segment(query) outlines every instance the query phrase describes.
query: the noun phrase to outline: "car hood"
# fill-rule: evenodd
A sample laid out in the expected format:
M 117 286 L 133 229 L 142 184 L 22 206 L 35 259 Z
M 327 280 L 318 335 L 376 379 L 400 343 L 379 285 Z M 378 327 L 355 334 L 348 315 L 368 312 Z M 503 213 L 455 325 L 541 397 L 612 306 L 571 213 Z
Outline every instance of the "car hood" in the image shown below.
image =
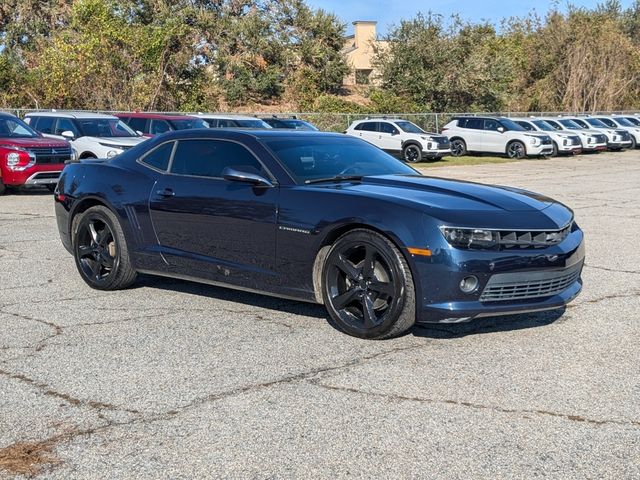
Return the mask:
M 420 209 L 432 217 L 440 219 L 445 223 L 461 226 L 471 225 L 488 228 L 562 228 L 573 218 L 573 212 L 563 205 L 545 196 L 520 189 L 417 175 L 395 175 L 364 177 L 360 182 L 322 185 L 326 188 L 337 188 L 349 193 L 357 193 L 365 196 L 382 197 L 386 200 Z
M 85 137 L 81 137 L 89 141 L 97 142 L 109 146 L 113 146 L 115 147 L 120 146 L 131 147 L 136 145 L 146 140 L 146 138 L 142 137 L 94 137 L 89 136 Z
M 28 149 L 29 148 L 45 147 L 58 148 L 65 148 L 69 147 L 69 143 L 66 141 L 43 137 L 37 138 L 0 138 L 0 145 L 10 146 Z

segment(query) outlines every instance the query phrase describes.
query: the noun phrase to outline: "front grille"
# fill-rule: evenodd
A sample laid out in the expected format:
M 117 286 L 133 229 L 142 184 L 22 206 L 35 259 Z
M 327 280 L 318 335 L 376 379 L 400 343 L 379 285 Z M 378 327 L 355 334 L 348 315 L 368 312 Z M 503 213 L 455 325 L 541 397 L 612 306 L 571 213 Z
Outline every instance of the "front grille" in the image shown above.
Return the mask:
M 438 148 L 439 149 L 449 149 L 451 145 L 449 139 L 445 137 L 446 138 L 441 139 L 437 139 L 438 143 L 437 142 Z
M 538 231 L 540 230 L 524 231 L 511 231 L 507 230 L 498 232 L 498 240 L 500 247 L 504 249 L 519 248 L 545 248 L 559 243 L 563 241 L 571 231 L 571 225 L 569 225 L 560 230 Z
M 579 137 L 577 136 L 570 136 L 569 139 L 572 143 L 570 144 L 575 145 L 581 145 L 581 141 Z
M 617 130 L 616 133 L 620 135 L 622 139 L 623 142 L 630 141 L 631 139 L 629 132 L 628 132 L 624 130 Z
M 606 135 L 602 134 L 598 134 L 594 135 L 597 144 L 598 143 L 607 143 L 607 139 Z
M 36 164 L 42 165 L 47 164 L 61 164 L 68 160 L 72 159 L 72 149 L 69 147 L 36 147 L 27 149 L 36 156 Z
M 566 269 L 532 272 L 497 274 L 492 276 L 481 294 L 480 301 L 485 302 L 505 301 L 524 300 L 552 296 L 560 293 L 568 288 L 580 278 L 582 263 Z
M 546 136 L 544 137 L 542 137 L 542 145 L 551 145 L 552 143 L 552 141 L 550 137 Z

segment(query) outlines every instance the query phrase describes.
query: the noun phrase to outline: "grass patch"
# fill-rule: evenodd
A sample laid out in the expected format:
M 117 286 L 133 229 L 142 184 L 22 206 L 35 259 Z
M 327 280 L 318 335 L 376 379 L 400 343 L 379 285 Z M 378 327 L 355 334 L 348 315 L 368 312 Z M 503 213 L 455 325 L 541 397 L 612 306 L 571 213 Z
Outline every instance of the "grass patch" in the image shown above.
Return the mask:
M 468 155 L 460 157 L 447 156 L 437 160 L 424 161 L 413 165 L 412 166 L 418 169 L 431 168 L 435 167 L 456 166 L 470 165 L 489 164 L 509 163 L 515 161 L 515 160 L 503 157 L 491 156 L 477 156 Z

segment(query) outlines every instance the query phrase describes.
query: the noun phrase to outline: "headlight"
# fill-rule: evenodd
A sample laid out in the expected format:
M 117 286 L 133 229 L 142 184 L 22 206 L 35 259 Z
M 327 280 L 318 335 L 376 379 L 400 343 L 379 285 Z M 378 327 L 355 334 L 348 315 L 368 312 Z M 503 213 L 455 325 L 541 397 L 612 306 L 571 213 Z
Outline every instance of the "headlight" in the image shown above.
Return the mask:
M 443 227 L 439 227 L 442 233 L 449 244 L 455 247 L 462 248 L 491 248 L 498 245 L 498 232 L 490 230 L 467 228 Z
M 115 150 L 109 150 L 106 155 L 108 159 L 114 157 L 119 154 L 119 152 Z
M 20 156 L 21 155 L 16 152 L 12 152 L 12 153 L 7 154 L 7 167 L 12 168 L 19 164 L 20 160 Z

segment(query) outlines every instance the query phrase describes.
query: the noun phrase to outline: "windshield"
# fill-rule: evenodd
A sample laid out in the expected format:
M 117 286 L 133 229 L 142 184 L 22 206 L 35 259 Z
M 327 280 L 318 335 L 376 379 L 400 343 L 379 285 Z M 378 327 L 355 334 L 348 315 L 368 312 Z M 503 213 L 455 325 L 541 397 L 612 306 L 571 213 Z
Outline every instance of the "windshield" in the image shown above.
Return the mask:
M 399 128 L 405 132 L 409 133 L 422 134 L 426 133 L 426 132 L 416 125 L 411 122 L 407 121 L 396 121 L 395 123 Z
M 370 144 L 362 140 L 348 137 L 313 137 L 305 136 L 301 138 L 269 138 L 263 139 L 263 143 L 269 147 L 298 183 L 303 183 L 309 180 L 334 177 L 342 175 L 355 176 L 367 176 L 396 174 L 413 175 L 418 174 L 415 170 Z
M 554 131 L 557 129 L 554 127 L 549 123 L 543 120 L 536 120 L 532 122 L 532 123 L 537 126 L 540 130 L 547 131 Z
M 81 130 L 82 136 L 105 137 L 139 137 L 136 133 L 123 122 L 116 118 L 112 119 L 108 118 L 98 118 L 88 119 L 82 118 L 76 120 Z
M 268 129 L 272 127 L 262 120 L 257 119 L 253 120 L 249 119 L 243 120 L 245 119 L 233 119 L 234 123 L 239 127 L 245 128 Z
M 575 130 L 579 130 L 584 128 L 580 126 L 580 125 L 573 121 L 574 120 L 562 119 L 564 120 L 559 120 L 559 121 L 562 125 L 568 129 Z
M 575 118 L 571 120 L 582 129 L 587 129 L 591 128 L 589 124 L 586 122 L 584 120 Z
M 625 118 L 621 117 L 615 117 L 614 121 L 616 122 L 621 126 L 628 127 L 632 127 L 637 126 Z
M 594 118 L 590 118 L 586 119 L 587 123 L 591 125 L 592 126 L 599 128 L 609 128 L 606 124 L 599 120 Z
M 41 136 L 20 119 L 8 117 L 9 118 L 0 117 L 0 138 L 36 138 Z
M 557 122 L 553 120 L 544 120 L 544 122 L 548 124 L 556 130 L 561 130 L 563 129 L 561 125 Z
M 506 118 L 502 118 L 501 117 L 500 122 L 507 130 L 514 131 L 526 131 L 526 129 L 512 120 Z
M 210 126 L 206 122 L 200 119 L 192 119 L 186 118 L 188 119 L 169 120 L 171 124 L 175 130 L 181 130 L 199 128 L 207 128 Z
M 625 117 L 625 120 L 629 121 L 631 123 L 635 126 L 640 126 L 640 118 L 630 117 Z

